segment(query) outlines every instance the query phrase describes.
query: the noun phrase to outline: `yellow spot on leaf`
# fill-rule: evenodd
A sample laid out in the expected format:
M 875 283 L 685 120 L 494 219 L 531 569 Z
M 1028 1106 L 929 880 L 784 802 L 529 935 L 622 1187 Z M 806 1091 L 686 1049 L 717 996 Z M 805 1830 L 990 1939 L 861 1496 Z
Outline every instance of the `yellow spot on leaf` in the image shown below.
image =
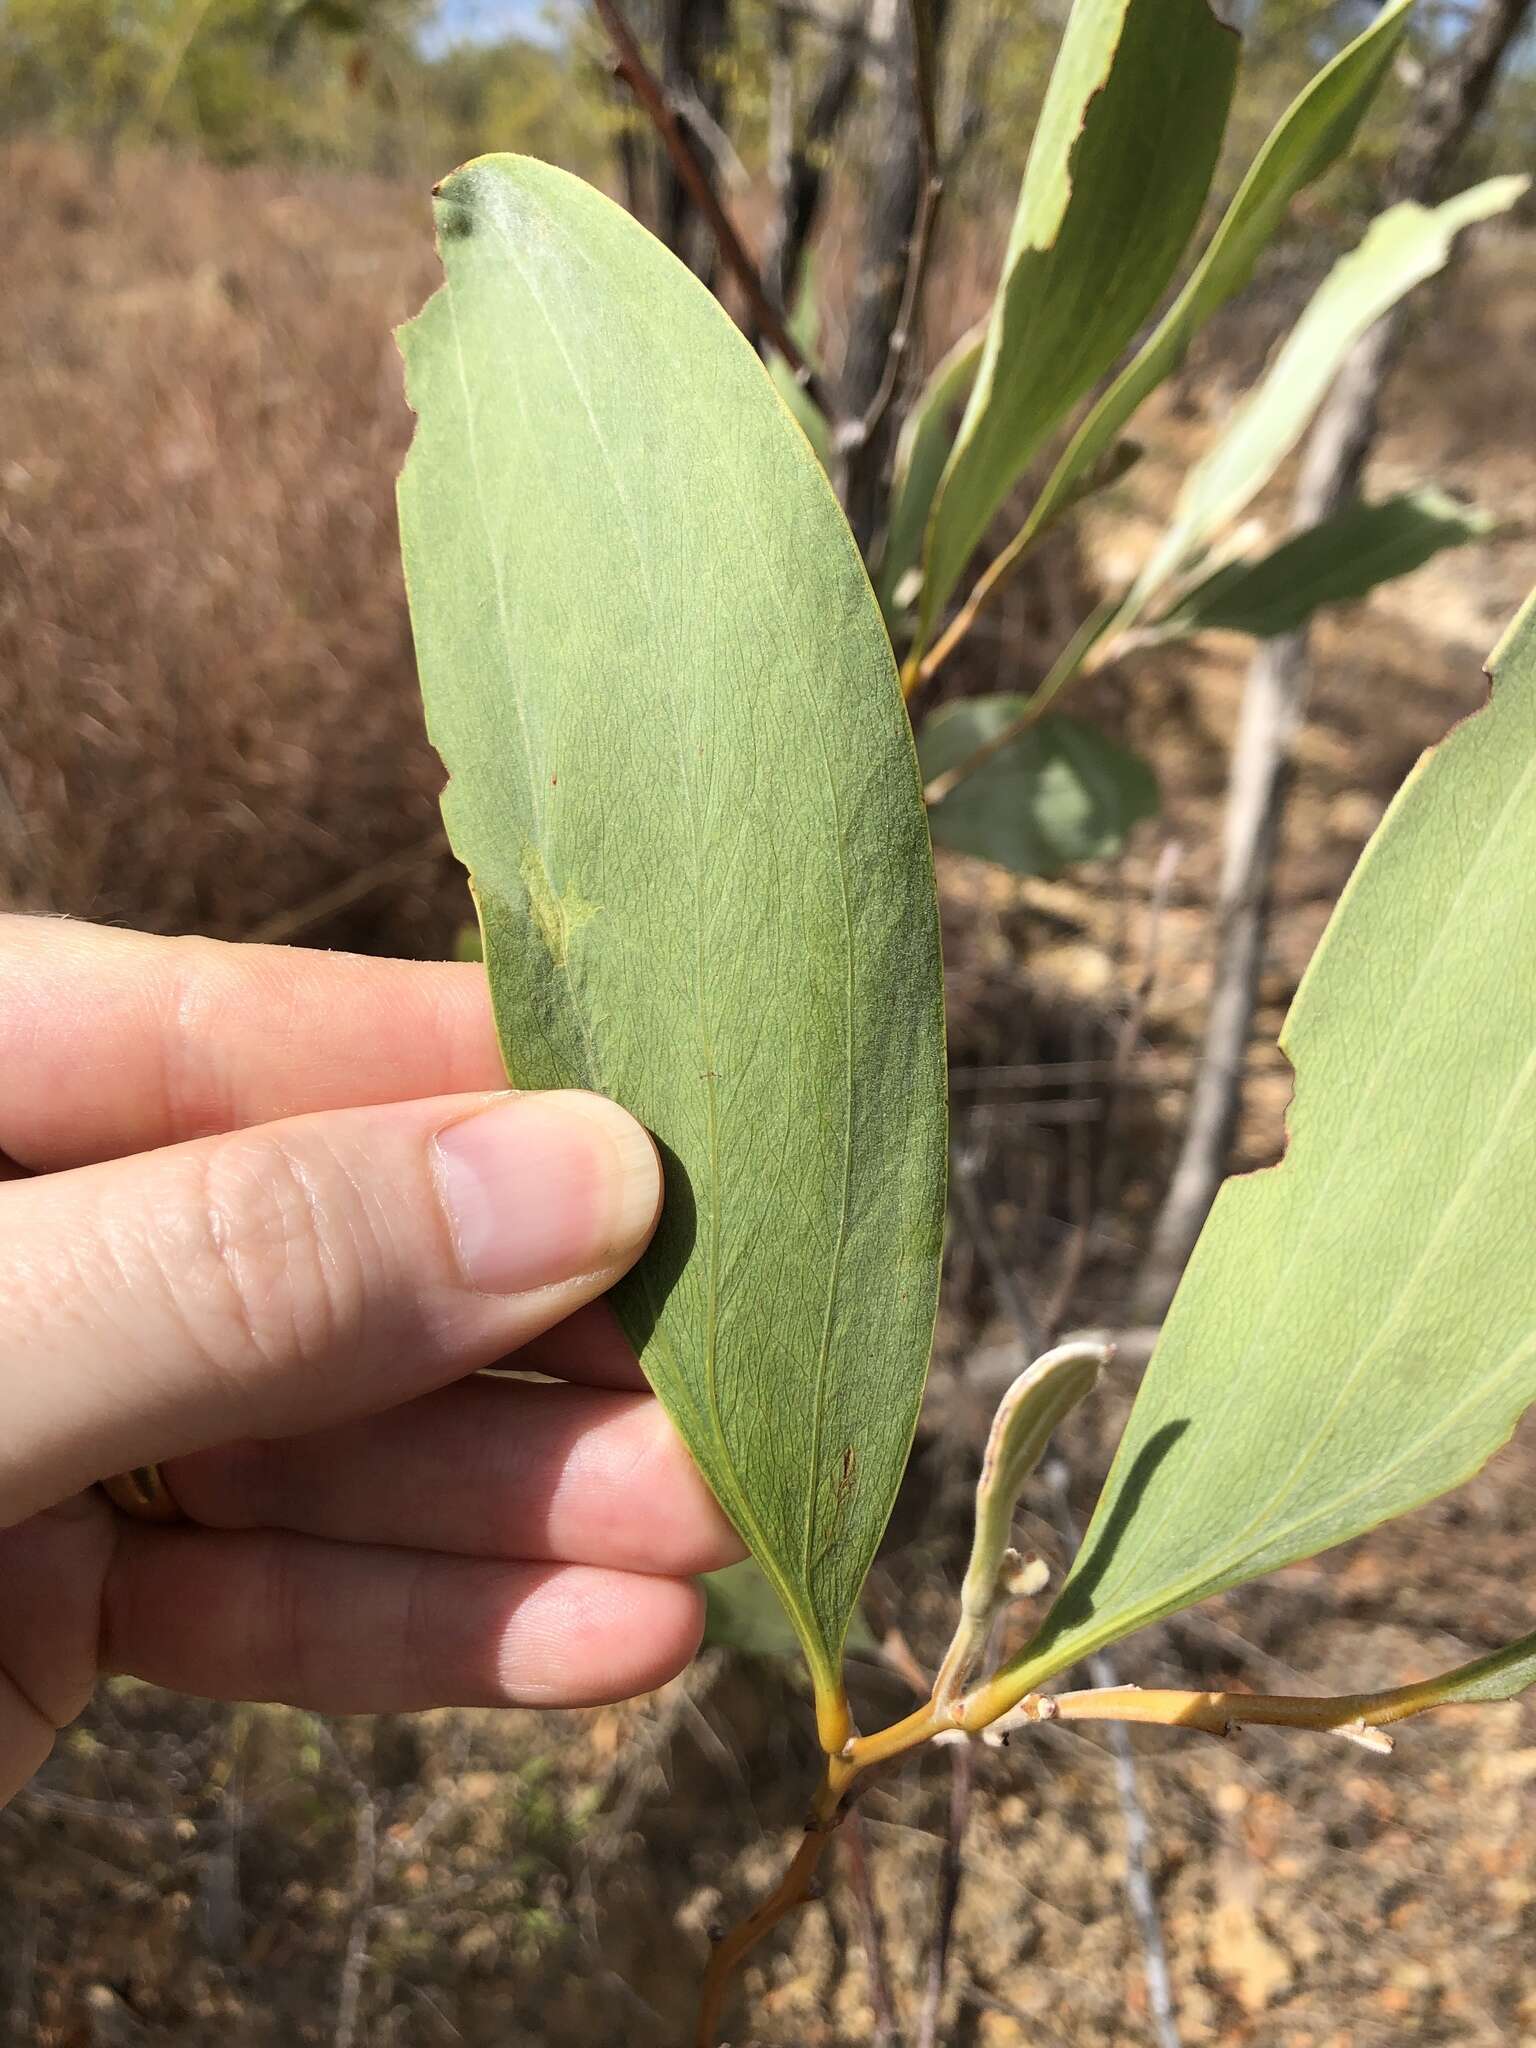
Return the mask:
M 534 924 L 555 965 L 561 968 L 567 965 L 570 940 L 573 934 L 596 915 L 600 907 L 584 899 L 569 885 L 560 896 L 555 894 L 542 856 L 537 848 L 530 844 L 525 846 L 520 865 L 520 873 L 527 891 Z

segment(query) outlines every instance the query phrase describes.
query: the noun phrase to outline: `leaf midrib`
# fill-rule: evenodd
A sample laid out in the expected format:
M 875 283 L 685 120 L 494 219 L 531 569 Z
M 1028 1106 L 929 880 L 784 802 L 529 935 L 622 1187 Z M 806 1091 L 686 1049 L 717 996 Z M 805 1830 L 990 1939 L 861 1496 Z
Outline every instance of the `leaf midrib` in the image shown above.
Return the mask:
M 724 1434 L 717 1393 L 720 1224 L 717 1086 L 702 1002 L 702 881 L 697 808 L 674 711 L 673 728 L 687 804 L 693 852 L 693 901 L 695 944 L 694 1013 L 706 1059 L 704 1083 L 710 1180 L 710 1243 L 707 1291 L 706 1397 L 711 1429 L 723 1468 L 730 1476 L 743 1533 L 807 1638 L 821 1634 L 818 1625 L 768 1562 L 772 1550 L 751 1508 Z M 810 706 L 836 829 L 840 899 L 845 931 L 845 1110 L 841 1204 L 817 1365 L 811 1477 L 806 1496 L 805 1564 L 807 1599 L 820 1471 L 819 1457 L 832 1328 L 848 1231 L 852 1174 L 854 974 L 852 914 L 841 807 L 814 699 Z M 654 632 L 661 633 L 661 618 L 620 471 L 608 448 L 581 377 L 514 241 L 498 220 L 486 217 L 548 330 L 585 413 L 624 519 Z M 800 625 L 789 611 L 778 584 L 770 583 L 781 619 L 800 649 L 795 675 L 803 691 L 808 688 L 807 650 Z M 493 558 L 504 647 L 510 662 L 511 640 L 499 562 L 486 525 L 487 543 Z M 595 1077 L 599 1069 L 567 961 L 564 972 L 570 1000 L 588 1048 Z M 485 525 L 485 500 L 470 411 L 466 402 L 466 426 L 474 463 L 477 499 Z M 525 721 L 522 730 L 536 816 L 540 798 Z M 597 268 L 579 247 L 566 239 L 561 249 L 594 273 Z M 751 501 L 739 498 L 738 508 L 761 533 Z M 643 1264 L 639 1274 L 652 1302 L 651 1276 Z M 463 377 L 463 358 L 455 309 L 454 329 Z

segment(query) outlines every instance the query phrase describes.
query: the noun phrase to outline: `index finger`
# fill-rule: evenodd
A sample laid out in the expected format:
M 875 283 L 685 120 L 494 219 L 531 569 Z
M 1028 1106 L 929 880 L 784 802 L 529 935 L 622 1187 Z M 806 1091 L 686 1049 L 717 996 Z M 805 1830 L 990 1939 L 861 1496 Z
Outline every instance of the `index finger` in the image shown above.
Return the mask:
M 0 914 L 0 1154 L 33 1172 L 71 1168 L 306 1112 L 505 1087 L 483 969 L 473 964 L 409 962 L 190 938 L 160 938 L 55 919 Z

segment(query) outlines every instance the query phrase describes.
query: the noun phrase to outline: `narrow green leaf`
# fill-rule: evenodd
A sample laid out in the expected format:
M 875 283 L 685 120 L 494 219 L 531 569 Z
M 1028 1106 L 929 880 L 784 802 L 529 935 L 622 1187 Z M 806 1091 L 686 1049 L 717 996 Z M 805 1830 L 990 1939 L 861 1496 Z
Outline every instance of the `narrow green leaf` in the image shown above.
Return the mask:
M 1159 792 L 1151 766 L 1092 727 L 1060 714 L 1042 717 L 983 764 L 929 810 L 934 843 L 1003 865 L 1021 874 L 1052 876 L 1071 864 L 1118 853 L 1131 826 L 1156 812 Z M 1016 721 L 1030 700 L 1021 694 L 963 700 L 942 707 L 925 724 L 919 738 L 919 756 L 925 784 L 959 766 Z
M 1536 1632 L 1498 1651 L 1413 1688 L 1427 1697 L 1426 1704 L 1443 1705 L 1496 1703 L 1516 1698 L 1536 1684 Z
M 1214 18 L 1207 0 L 1075 0 L 1034 137 L 976 381 L 933 507 L 927 541 L 918 643 L 922 643 L 998 509 L 1054 426 L 1109 368 L 1161 295 L 1198 221 L 1217 158 L 1236 73 L 1238 38 Z
M 1018 535 L 999 558 L 1001 568 L 1009 566 L 1068 505 L 1082 478 L 1100 464 L 1141 404 L 1180 366 L 1195 335 L 1218 309 L 1247 284 L 1259 255 L 1297 194 L 1324 173 L 1348 148 L 1404 37 L 1412 0 L 1389 0 L 1369 27 L 1326 66 L 1289 107 L 1257 155 L 1197 265 L 1150 337 L 1090 410 L 1068 444 Z
M 474 881 L 504 1058 L 517 1085 L 594 1087 L 624 1103 L 657 1135 L 666 1168 L 667 1200 L 654 1247 L 614 1296 L 647 1373 L 793 1619 L 815 1676 L 824 1740 L 839 1740 L 838 1651 L 909 1451 L 932 1336 L 943 1213 L 945 1079 L 936 901 L 913 751 L 881 614 L 830 488 L 749 347 L 699 281 L 615 205 L 573 177 L 527 159 L 491 156 L 459 170 L 439 189 L 439 237 L 447 283 L 402 336 L 417 434 L 400 486 L 403 549 L 429 727 L 450 774 L 444 818 Z
M 1378 216 L 1359 245 L 1336 263 L 1275 356 L 1263 378 L 1238 407 L 1220 440 L 1187 475 L 1170 524 L 1121 609 L 1116 623 L 1128 626 L 1166 579 L 1249 505 L 1300 438 L 1351 347 L 1399 299 L 1445 265 L 1458 232 L 1509 208 L 1528 186 L 1523 176 L 1490 179 L 1431 210 L 1407 201 Z
M 933 498 L 952 445 L 953 417 L 966 400 L 979 363 L 985 330 L 981 326 L 961 337 L 931 373 L 903 424 L 896 451 L 889 522 L 876 580 L 877 593 L 888 618 L 906 608 L 915 596 L 903 587 L 914 581 Z
M 1216 1592 L 1349 1539 L 1467 1480 L 1505 1440 L 1536 1393 L 1536 1266 L 1528 1244 L 1536 1175 L 1536 610 L 1529 604 L 1497 653 L 1492 705 L 1462 723 L 1408 778 L 1359 864 L 1305 977 L 1281 1040 L 1297 1074 L 1288 1153 L 1279 1167 L 1226 1182 L 1172 1308 L 1076 1566 L 1042 1631 L 1010 1670 L 1007 1690 L 1028 1689 L 1098 1647 Z
M 1258 560 L 1227 563 L 1190 590 L 1149 629 L 1168 638 L 1219 628 L 1268 638 L 1297 629 L 1321 606 L 1359 599 L 1378 586 L 1412 572 L 1441 551 L 1488 533 L 1492 523 L 1483 511 L 1456 502 L 1438 489 L 1422 488 L 1373 504 L 1355 500 L 1321 523 L 1291 537 Z

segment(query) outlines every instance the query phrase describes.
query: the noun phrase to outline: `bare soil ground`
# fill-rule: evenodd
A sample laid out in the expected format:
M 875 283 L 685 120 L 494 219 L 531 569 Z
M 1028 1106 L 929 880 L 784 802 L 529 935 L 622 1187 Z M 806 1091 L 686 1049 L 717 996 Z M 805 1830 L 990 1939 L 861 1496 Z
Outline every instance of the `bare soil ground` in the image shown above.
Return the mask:
M 149 926 L 423 953 L 448 949 L 464 900 L 434 823 L 439 770 L 421 738 L 393 545 L 389 479 L 408 432 L 388 330 L 432 284 L 423 200 L 388 186 L 130 160 L 104 183 L 75 157 L 17 148 L 0 183 L 9 304 L 0 332 L 0 899 Z M 115 1683 L 0 1825 L 0 2038 L 52 2048 L 105 2044 L 469 2044 L 680 2043 L 711 1926 L 745 1907 L 787 1854 L 812 1772 L 806 1704 L 793 1670 L 714 1652 L 655 1699 L 589 1715 L 449 1715 L 328 1725 L 282 1709 L 213 1707 Z M 1412 1724 L 1388 1760 L 1318 1737 L 1136 1738 L 1137 1775 L 1183 2042 L 1285 2048 L 1536 2041 L 1536 1707 L 1519 1703 Z M 990 1238 L 1039 1311 L 1114 1319 L 1171 1150 L 1202 1005 L 1224 765 L 1247 648 L 1217 637 L 1094 681 L 1093 708 L 1156 761 L 1165 812 L 1123 862 L 1045 886 L 945 860 L 957 1124 Z M 1502 531 L 1321 627 L 1316 697 L 1288 822 L 1242 1156 L 1252 1166 L 1277 1156 L 1290 1081 L 1272 1042 L 1289 995 L 1356 854 L 1415 755 L 1482 701 L 1481 660 L 1536 574 L 1536 304 L 1528 239 L 1486 241 L 1438 300 L 1394 389 L 1373 483 L 1383 490 L 1430 475 L 1487 505 Z M 1126 1818 L 1102 1738 L 1048 1728 L 980 1759 L 942 2040 L 963 2048 L 1136 2048 L 1151 2041 L 1142 1950 L 1125 1902 Z M 1403 1523 L 1136 1638 L 1116 1654 L 1125 1679 L 1338 1690 L 1396 1682 L 1529 1630 L 1536 1440 L 1529 1427 L 1470 1487 Z M 945 1635 L 984 1400 L 1012 1357 L 974 1228 L 956 1226 L 930 1419 L 870 1597 L 931 1660 Z M 1262 299 L 1223 320 L 1146 426 L 1150 456 L 1088 530 L 1088 560 L 1058 549 L 970 655 L 977 684 L 1016 687 L 1095 577 L 1130 560 L 1275 327 Z M 752 1963 L 736 2048 L 826 2048 L 875 2040 L 862 1926 L 844 1883 Z M 909 2017 L 920 1994 L 948 1794 L 942 1754 L 890 1778 L 867 1799 L 865 1831 L 897 2007 Z M 1108 1052 L 1144 963 L 1150 877 L 1167 836 L 1181 846 L 1140 1053 L 1117 1121 L 1109 1206 L 1092 1200 Z M 1086 1514 L 1134 1386 L 1129 1368 L 1069 1437 L 1075 1506 Z M 901 1683 L 876 1665 L 855 1674 L 862 1719 L 903 1711 Z M 1060 1566 L 1061 1543 L 1037 1516 L 1025 1536 Z

